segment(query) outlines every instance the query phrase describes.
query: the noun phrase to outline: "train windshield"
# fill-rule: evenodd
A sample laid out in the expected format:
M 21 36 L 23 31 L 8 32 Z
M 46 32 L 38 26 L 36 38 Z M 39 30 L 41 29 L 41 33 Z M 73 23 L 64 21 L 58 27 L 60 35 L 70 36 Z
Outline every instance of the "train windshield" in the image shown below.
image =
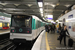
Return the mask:
M 31 23 L 32 19 L 31 21 L 31 16 L 19 15 L 13 15 L 12 18 L 12 23 L 11 21 L 12 25 L 10 26 L 19 27 L 31 27 Z

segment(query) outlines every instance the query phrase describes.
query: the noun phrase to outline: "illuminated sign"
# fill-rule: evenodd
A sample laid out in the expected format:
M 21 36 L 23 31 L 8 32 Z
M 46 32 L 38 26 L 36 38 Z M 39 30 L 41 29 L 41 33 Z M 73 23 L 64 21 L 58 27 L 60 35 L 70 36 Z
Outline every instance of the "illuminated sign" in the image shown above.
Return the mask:
M 0 17 L 1 20 L 5 20 L 5 17 Z
M 45 18 L 48 19 L 52 20 L 54 18 Z
M 52 20 L 53 19 L 53 15 L 46 15 L 47 18 L 46 19 Z
M 0 27 L 2 27 L 2 23 L 0 23 Z

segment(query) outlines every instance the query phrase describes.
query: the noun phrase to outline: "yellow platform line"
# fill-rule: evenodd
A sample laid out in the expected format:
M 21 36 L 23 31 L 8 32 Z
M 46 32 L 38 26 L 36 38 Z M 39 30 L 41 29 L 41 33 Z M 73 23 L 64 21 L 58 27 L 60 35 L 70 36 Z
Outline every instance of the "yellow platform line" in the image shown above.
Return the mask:
M 46 38 L 45 36 L 46 40 L 46 50 L 50 50 L 50 48 L 48 42 L 47 35 L 47 31 L 46 33 Z

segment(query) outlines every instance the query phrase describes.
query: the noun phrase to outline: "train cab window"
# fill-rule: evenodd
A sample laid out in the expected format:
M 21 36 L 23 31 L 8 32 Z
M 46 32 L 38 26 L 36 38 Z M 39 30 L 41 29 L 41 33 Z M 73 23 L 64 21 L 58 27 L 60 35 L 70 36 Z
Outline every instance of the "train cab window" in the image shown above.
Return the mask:
M 30 27 L 30 19 L 26 19 L 25 22 L 26 27 Z
M 19 15 L 13 15 L 12 18 L 12 23 L 11 21 L 12 25 L 10 26 L 19 27 L 29 27 L 30 28 L 31 27 L 31 23 L 32 19 L 31 16 Z

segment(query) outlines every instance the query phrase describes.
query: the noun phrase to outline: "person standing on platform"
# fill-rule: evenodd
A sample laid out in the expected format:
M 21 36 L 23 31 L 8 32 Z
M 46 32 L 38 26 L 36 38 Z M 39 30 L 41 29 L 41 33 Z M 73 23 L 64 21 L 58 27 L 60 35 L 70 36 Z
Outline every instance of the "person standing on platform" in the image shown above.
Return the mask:
M 52 32 L 53 28 L 52 30 L 52 25 L 50 25 L 51 34 Z
M 64 39 L 64 46 L 66 46 L 66 31 L 67 33 L 70 37 L 68 30 L 67 31 L 67 26 L 65 24 L 64 26 L 60 33 L 60 44 L 61 44 L 63 37 Z
M 50 25 L 48 25 L 48 34 L 50 30 Z
M 45 28 L 46 33 L 48 31 L 48 27 L 46 23 Z
M 51 25 L 48 26 L 50 27 L 49 31 L 51 31 Z
M 61 26 L 59 22 L 58 32 L 60 33 L 61 29 Z
M 52 25 L 53 33 L 55 33 L 56 26 L 55 25 L 55 24 Z

